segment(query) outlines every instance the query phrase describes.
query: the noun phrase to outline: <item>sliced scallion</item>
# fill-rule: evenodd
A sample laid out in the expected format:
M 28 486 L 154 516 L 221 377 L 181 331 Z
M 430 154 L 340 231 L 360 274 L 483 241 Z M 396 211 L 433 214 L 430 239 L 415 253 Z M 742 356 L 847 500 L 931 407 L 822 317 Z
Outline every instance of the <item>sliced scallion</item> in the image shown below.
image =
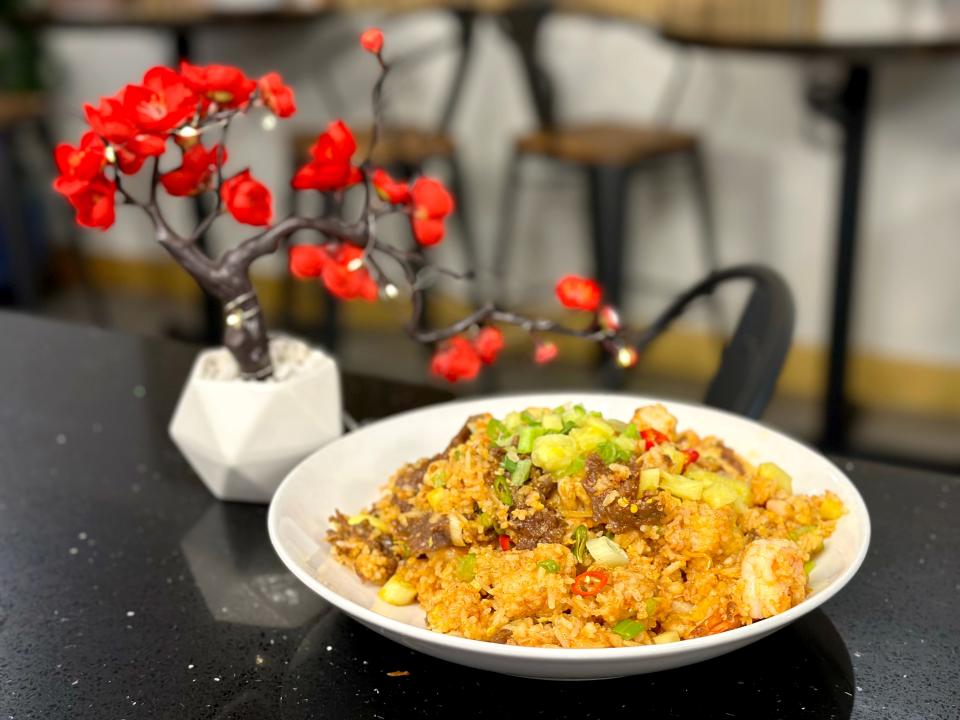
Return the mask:
M 555 561 L 551 559 L 538 562 L 537 565 L 542 568 L 548 573 L 557 573 L 559 570 L 559 564 Z
M 493 487 L 494 493 L 503 504 L 509 507 L 513 505 L 514 499 L 508 483 L 507 478 L 503 475 L 497 475 L 494 480 Z
M 528 453 L 532 452 L 535 440 L 546 432 L 543 427 L 524 426 L 519 429 L 519 436 L 517 448 L 517 453 Z
M 578 564 L 584 564 L 588 537 L 588 531 L 585 525 L 580 524 L 575 530 L 573 535 L 574 543 L 572 550 Z
M 597 563 L 611 567 L 616 567 L 628 565 L 628 557 L 625 551 L 610 538 L 603 536 L 604 537 L 594 538 L 586 541 L 586 548 Z
M 646 629 L 643 622 L 633 619 L 624 619 L 617 623 L 613 628 L 613 632 L 621 637 L 625 640 L 632 640 Z
M 458 577 L 465 582 L 469 582 L 473 580 L 475 576 L 477 558 L 474 553 L 469 553 L 461 558 L 458 564 L 457 571 Z
M 496 419 L 491 419 L 486 426 L 486 433 L 488 438 L 495 441 L 503 435 L 504 435 L 508 432 L 506 427 L 503 423 Z
M 529 459 L 525 459 L 517 462 L 511 473 L 510 482 L 511 486 L 517 487 L 523 484 L 529 477 L 532 466 L 532 461 Z

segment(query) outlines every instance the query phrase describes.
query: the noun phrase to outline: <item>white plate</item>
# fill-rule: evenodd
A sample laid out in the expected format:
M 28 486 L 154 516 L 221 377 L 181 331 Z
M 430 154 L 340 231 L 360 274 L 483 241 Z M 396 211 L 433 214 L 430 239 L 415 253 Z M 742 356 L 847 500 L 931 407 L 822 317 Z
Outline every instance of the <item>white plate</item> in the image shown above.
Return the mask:
M 792 475 L 795 493 L 836 492 L 847 509 L 809 578 L 814 593 L 799 605 L 780 615 L 720 634 L 663 645 L 601 649 L 561 649 L 520 647 L 465 639 L 433 632 L 425 627 L 424 614 L 418 605 L 396 608 L 376 599 L 376 587 L 360 580 L 355 574 L 334 561 L 324 538 L 330 517 L 338 508 L 350 515 L 371 503 L 391 474 L 404 463 L 441 451 L 470 415 L 487 412 L 502 418 L 507 412 L 529 406 L 554 406 L 576 401 L 611 418 L 629 420 L 635 408 L 658 400 L 635 396 L 580 393 L 558 393 L 494 397 L 436 405 L 384 419 L 332 442 L 305 460 L 282 482 L 271 503 L 268 519 L 269 536 L 282 561 L 301 581 L 331 603 L 376 632 L 425 654 L 476 668 L 520 676 L 557 679 L 592 679 L 659 671 L 705 660 L 754 642 L 815 609 L 842 588 L 860 567 L 869 546 L 870 522 L 864 502 L 850 480 L 831 462 L 802 444 L 747 419 L 709 408 L 664 400 L 682 428 L 689 428 L 701 435 L 717 435 L 752 462 L 774 461 Z

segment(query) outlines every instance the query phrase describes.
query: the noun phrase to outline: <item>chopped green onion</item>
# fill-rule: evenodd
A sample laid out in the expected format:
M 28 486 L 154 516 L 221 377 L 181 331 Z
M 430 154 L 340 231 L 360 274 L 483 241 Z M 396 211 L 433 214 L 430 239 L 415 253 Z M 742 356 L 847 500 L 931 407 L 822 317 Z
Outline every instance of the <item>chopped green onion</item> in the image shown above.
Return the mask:
M 512 473 L 517 467 L 517 461 L 512 459 L 508 456 L 505 456 L 502 462 L 502 465 L 507 471 Z
M 700 501 L 704 487 L 704 482 L 665 472 L 660 472 L 660 486 L 678 498 Z
M 623 422 L 619 420 L 609 418 L 604 421 L 613 428 L 616 433 L 622 433 L 626 429 L 627 423 Z
M 617 623 L 613 628 L 613 632 L 621 637 L 625 640 L 633 640 L 636 636 L 645 631 L 646 628 L 643 622 L 633 619 L 624 619 Z
M 541 427 L 524 426 L 520 428 L 517 448 L 517 452 L 522 453 L 528 453 L 532 452 L 534 443 L 536 439 L 544 434 L 545 430 Z
M 649 468 L 641 470 L 638 488 L 640 494 L 649 491 L 655 491 L 659 488 L 661 472 L 659 468 Z
M 623 431 L 623 436 L 632 439 L 639 439 L 639 431 L 636 425 L 629 423 Z
M 507 478 L 503 475 L 497 475 L 494 480 L 493 486 L 494 492 L 500 501 L 508 507 L 513 505 L 514 499 L 508 483 Z
M 562 413 L 562 419 L 565 425 L 569 423 L 576 427 L 582 421 L 585 416 L 585 411 L 582 406 L 575 406 L 567 410 Z
M 805 572 L 808 577 L 814 568 L 815 562 L 814 560 L 810 560 L 803 564 Z
M 579 565 L 585 563 L 586 544 L 588 539 L 588 531 L 585 525 L 580 524 L 575 530 L 573 535 L 574 543 L 572 551 Z
M 636 453 L 638 446 L 638 441 L 621 434 L 613 439 L 611 442 L 615 443 L 625 454 L 628 460 L 632 455 Z
M 564 420 L 562 429 L 560 430 L 561 434 L 567 434 L 573 429 L 577 427 L 577 423 L 569 420 Z
M 487 529 L 491 528 L 494 524 L 494 517 L 490 514 L 484 511 L 479 515 L 478 520 L 480 524 L 483 528 Z
M 557 573 L 559 570 L 559 564 L 555 561 L 551 559 L 538 562 L 537 565 L 542 568 L 548 573 Z
M 539 420 L 525 410 L 521 414 L 521 419 L 529 425 L 539 425 Z
M 515 487 L 522 485 L 529 477 L 532 466 L 532 461 L 529 459 L 525 459 L 517 462 L 511 473 L 510 484 Z
M 586 541 L 586 548 L 597 563 L 611 567 L 618 567 L 628 565 L 628 557 L 625 551 L 610 538 L 604 536 Z
M 578 456 L 569 466 L 553 474 L 558 478 L 575 475 L 582 471 L 585 465 L 585 461 L 582 456 Z
M 596 447 L 596 451 L 605 464 L 609 465 L 615 461 L 617 457 L 617 448 L 611 442 L 604 442 Z
M 516 431 L 524 424 L 520 413 L 516 412 L 509 412 L 504 419 L 504 423 L 508 429 L 512 432 Z
M 491 419 L 486 426 L 486 433 L 488 438 L 495 441 L 508 432 L 506 426 L 497 419 Z
M 622 462 L 630 460 L 630 453 L 613 441 L 606 441 L 601 443 L 597 446 L 596 451 L 603 461 L 608 465 L 617 462 Z
M 473 580 L 475 576 L 477 558 L 474 553 L 469 553 L 461 558 L 458 564 L 457 571 L 458 577 L 465 582 L 469 582 Z
M 803 525 L 805 526 L 800 526 L 789 532 L 788 536 L 791 540 L 796 541 L 801 537 L 817 529 L 816 525 Z
M 431 482 L 435 488 L 443 488 L 445 485 L 445 473 L 441 471 L 433 475 Z
M 657 597 L 651 597 L 646 600 L 646 615 L 648 618 L 653 616 L 656 609 L 660 602 L 660 599 Z

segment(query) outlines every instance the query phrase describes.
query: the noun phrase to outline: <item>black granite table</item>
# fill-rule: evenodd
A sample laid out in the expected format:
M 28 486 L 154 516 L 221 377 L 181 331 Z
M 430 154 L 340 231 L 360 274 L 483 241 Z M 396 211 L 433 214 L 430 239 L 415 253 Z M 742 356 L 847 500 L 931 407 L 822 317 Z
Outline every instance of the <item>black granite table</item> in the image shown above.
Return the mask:
M 731 655 L 684 669 L 611 681 L 564 683 L 515 679 L 453 665 L 419 655 L 372 633 L 313 595 L 284 569 L 267 542 L 264 507 L 219 503 L 210 496 L 168 440 L 165 428 L 195 348 L 0 313 L 0 718 L 58 720 L 353 718 L 453 717 L 638 718 L 957 718 L 960 714 L 960 561 L 960 478 L 841 460 L 864 494 L 874 522 L 874 537 L 866 563 L 850 585 L 822 608 L 772 636 Z M 357 416 L 370 417 L 445 398 L 443 392 L 349 376 L 344 383 L 348 407 Z

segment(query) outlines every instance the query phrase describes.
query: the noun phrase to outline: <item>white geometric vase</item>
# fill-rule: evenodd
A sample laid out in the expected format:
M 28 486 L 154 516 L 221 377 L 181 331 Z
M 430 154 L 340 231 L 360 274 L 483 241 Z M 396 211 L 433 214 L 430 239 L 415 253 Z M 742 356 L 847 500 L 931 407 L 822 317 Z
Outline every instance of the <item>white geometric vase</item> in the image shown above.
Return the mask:
M 221 500 L 267 503 L 286 474 L 305 457 L 342 433 L 341 398 L 339 375 L 335 361 L 325 353 L 288 338 L 271 339 L 271 355 L 277 356 L 275 345 L 281 345 L 287 356 L 291 347 L 299 350 L 296 365 L 282 373 L 276 360 L 277 378 L 264 381 L 245 381 L 237 378 L 236 365 L 226 348 L 203 351 L 194 364 L 169 426 L 171 438 L 214 496 Z

